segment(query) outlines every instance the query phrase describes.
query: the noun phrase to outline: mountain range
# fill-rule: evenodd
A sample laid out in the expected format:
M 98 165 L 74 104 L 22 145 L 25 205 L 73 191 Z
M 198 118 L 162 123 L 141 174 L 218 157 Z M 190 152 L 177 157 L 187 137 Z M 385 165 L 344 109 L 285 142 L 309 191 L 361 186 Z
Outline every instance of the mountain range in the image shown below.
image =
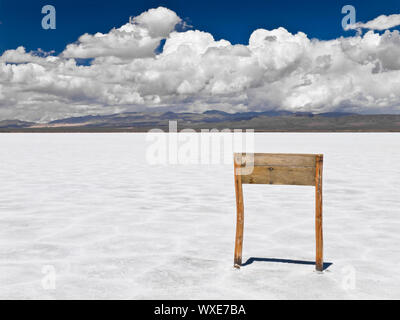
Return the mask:
M 364 115 L 360 114 L 335 112 L 315 114 L 305 112 L 295 113 L 287 111 L 274 111 L 229 113 L 221 111 L 211 110 L 203 113 L 151 112 L 130 112 L 107 115 L 93 115 L 74 117 L 51 121 L 47 123 L 40 123 L 17 120 L 0 120 L 0 132 L 144 132 L 157 128 L 168 132 L 169 121 L 177 121 L 178 130 L 190 128 L 199 131 L 203 129 L 253 129 L 260 132 L 345 132 L 349 131 L 362 132 L 400 132 L 400 115 Z

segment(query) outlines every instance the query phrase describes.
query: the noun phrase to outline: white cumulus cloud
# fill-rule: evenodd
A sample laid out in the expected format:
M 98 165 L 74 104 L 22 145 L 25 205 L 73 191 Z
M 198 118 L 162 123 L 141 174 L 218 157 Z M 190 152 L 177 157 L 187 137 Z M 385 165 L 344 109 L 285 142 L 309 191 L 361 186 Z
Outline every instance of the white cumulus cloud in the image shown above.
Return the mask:
M 347 26 L 347 29 L 363 29 L 376 30 L 380 31 L 390 29 L 396 27 L 400 25 L 400 14 L 393 14 L 388 16 L 386 15 L 381 15 L 374 19 L 365 23 L 361 22 L 360 22 L 350 25 Z
M 400 112 L 400 35 L 398 30 L 386 30 L 382 35 L 369 30 L 366 34 L 323 41 L 309 38 L 304 32 L 293 34 L 282 27 L 274 30 L 257 29 L 251 34 L 248 44 L 233 45 L 227 40 L 215 40 L 212 34 L 199 30 L 175 31 L 175 27 L 182 21 L 173 11 L 162 7 L 149 10 L 134 18 L 132 22 L 105 34 L 83 35 L 77 43 L 69 44 L 59 56 L 41 51 L 28 52 L 22 47 L 4 52 L 0 57 L 0 119 L 13 119 L 47 121 L 65 117 L 163 108 L 169 110 L 202 112 L 206 110 L 215 109 L 232 112 L 241 111 L 281 110 L 318 112 L 345 111 L 366 113 L 377 112 L 381 113 Z M 77 58 L 92 58 L 90 65 L 79 65 Z M 161 40 L 165 40 L 163 47 L 159 49 Z
M 155 50 L 159 45 L 161 40 L 169 35 L 169 34 L 181 20 L 173 11 L 163 7 L 155 9 L 151 9 L 134 18 L 133 23 L 128 23 L 117 29 L 112 29 L 108 34 L 98 33 L 93 35 L 85 34 L 80 37 L 77 44 L 69 44 L 61 56 L 66 58 L 91 58 L 112 56 L 127 59 L 140 58 L 153 56 Z

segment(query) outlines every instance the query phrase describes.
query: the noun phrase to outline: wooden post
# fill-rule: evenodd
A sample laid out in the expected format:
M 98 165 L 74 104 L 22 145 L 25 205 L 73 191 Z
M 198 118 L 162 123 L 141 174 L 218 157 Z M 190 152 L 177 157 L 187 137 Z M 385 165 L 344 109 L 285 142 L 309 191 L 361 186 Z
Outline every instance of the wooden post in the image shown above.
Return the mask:
M 316 239 L 316 271 L 323 271 L 323 225 L 322 227 L 323 220 L 322 207 L 323 209 L 322 194 L 322 177 L 323 159 L 323 155 L 317 155 L 316 160 L 315 190 L 316 209 L 315 213 L 316 215 L 315 217 Z
M 234 158 L 234 169 L 235 185 L 236 203 L 237 213 L 236 236 L 235 242 L 234 263 L 234 268 L 240 268 L 242 261 L 243 234 L 244 224 L 244 211 L 243 194 L 241 176 L 241 172 L 242 154 L 236 154 Z

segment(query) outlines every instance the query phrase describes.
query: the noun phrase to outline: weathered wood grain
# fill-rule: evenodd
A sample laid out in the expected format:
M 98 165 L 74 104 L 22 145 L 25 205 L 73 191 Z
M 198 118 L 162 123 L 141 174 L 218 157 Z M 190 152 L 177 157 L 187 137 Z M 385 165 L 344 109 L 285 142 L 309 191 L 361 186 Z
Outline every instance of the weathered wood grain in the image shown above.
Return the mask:
M 236 201 L 237 214 L 236 233 L 235 241 L 234 262 L 234 268 L 240 268 L 242 261 L 243 234 L 244 224 L 244 209 L 243 194 L 241 177 L 240 171 L 241 155 L 235 155 L 234 168 L 235 187 Z
M 303 167 L 281 166 L 255 166 L 251 175 L 242 175 L 242 184 L 260 184 L 283 185 L 294 185 L 315 186 L 315 168 L 311 167 Z
M 323 161 L 323 155 L 316 155 L 316 163 L 315 186 L 315 199 L 316 203 L 315 216 L 316 240 L 316 271 L 323 271 L 323 224 L 322 226 L 323 220 L 322 211 L 323 207 L 322 190 L 322 183 Z
M 313 154 L 283 154 L 275 153 L 277 154 L 258 153 L 255 154 L 242 154 L 242 166 L 248 165 L 253 163 L 255 167 L 256 166 L 288 166 L 311 167 L 316 167 L 316 156 Z

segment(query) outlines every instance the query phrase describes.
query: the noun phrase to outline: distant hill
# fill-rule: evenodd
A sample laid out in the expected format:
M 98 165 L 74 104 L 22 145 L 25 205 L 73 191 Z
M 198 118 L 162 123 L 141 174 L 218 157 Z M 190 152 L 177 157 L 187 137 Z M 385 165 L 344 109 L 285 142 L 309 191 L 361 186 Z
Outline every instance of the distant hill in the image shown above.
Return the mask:
M 31 126 L 35 124 L 36 123 L 23 121 L 17 120 L 3 120 L 1 121 L 0 122 L 0 128 L 26 128 Z
M 190 128 L 198 131 L 202 129 L 254 129 L 255 131 L 276 132 L 344 132 L 348 131 L 365 132 L 400 132 L 400 115 L 364 115 L 349 113 L 332 112 L 319 114 L 307 113 L 294 113 L 286 111 L 242 112 L 233 114 L 215 110 L 211 110 L 201 113 L 152 112 L 131 112 L 106 115 L 93 115 L 56 120 L 45 124 L 41 124 L 16 120 L 8 120 L 0 121 L 0 132 L 126 132 L 143 132 L 157 128 L 168 131 L 169 121 L 178 121 L 178 130 Z

